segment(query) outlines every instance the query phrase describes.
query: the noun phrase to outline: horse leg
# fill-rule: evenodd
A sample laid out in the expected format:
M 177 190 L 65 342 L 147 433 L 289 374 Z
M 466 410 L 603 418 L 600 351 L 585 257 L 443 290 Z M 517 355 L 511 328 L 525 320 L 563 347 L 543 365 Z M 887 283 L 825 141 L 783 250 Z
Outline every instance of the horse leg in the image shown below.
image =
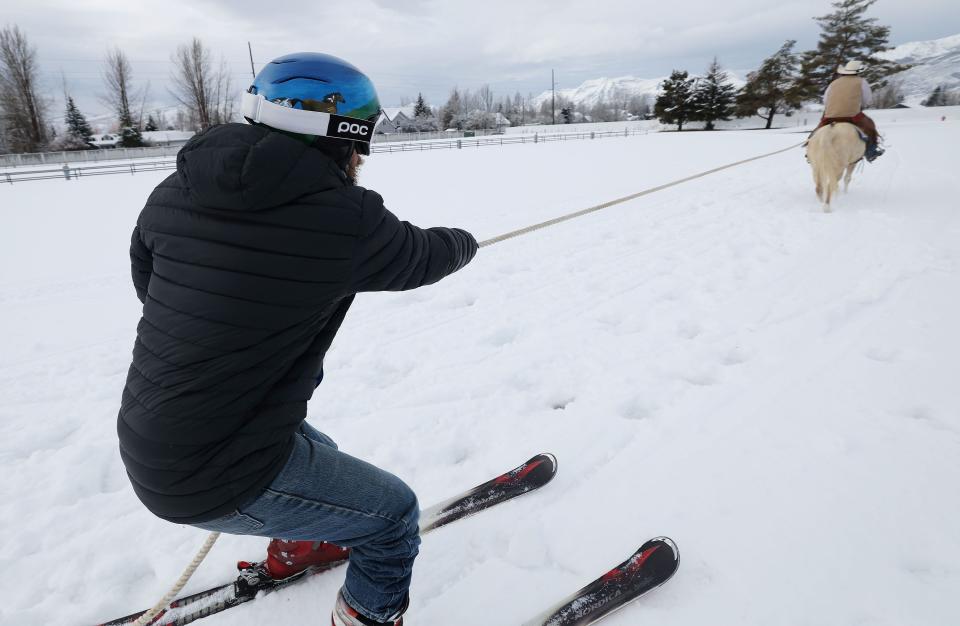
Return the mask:
M 856 166 L 856 162 L 847 165 L 846 172 L 844 178 L 844 193 L 847 193 L 851 179 L 853 173 Z

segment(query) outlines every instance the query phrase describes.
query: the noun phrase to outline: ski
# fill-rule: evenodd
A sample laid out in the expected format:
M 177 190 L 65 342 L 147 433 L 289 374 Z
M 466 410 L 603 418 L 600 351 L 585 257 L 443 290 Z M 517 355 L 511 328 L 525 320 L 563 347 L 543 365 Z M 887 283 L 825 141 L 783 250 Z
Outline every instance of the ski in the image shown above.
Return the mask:
M 536 456 L 514 469 L 447 500 L 421 511 L 419 527 L 422 535 L 544 486 L 552 480 L 557 470 L 557 459 L 551 454 L 544 453 Z M 331 569 L 347 561 L 341 561 L 318 567 L 313 567 L 283 580 L 275 580 L 270 577 L 261 563 L 238 562 L 239 574 L 235 581 L 179 598 L 150 622 L 151 626 L 182 626 L 252 600 L 261 592 L 270 592 L 299 582 L 311 576 Z M 131 615 L 101 623 L 96 626 L 123 626 L 131 624 L 147 611 L 139 611 Z
M 673 576 L 679 566 L 679 554 L 676 544 L 668 537 L 657 537 L 646 542 L 627 560 L 561 601 L 531 621 L 526 622 L 523 626 L 586 626 L 597 622 L 611 613 L 620 609 L 663 584 Z

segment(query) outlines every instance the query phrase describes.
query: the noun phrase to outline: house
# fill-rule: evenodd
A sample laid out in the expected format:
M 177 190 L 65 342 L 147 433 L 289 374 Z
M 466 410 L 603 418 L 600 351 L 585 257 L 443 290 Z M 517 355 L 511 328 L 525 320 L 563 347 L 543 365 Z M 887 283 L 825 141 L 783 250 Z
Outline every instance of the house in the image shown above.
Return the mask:
M 195 133 L 192 131 L 164 130 L 166 131 L 146 131 L 142 132 L 142 137 L 145 144 L 151 146 L 183 146 Z
M 387 134 L 410 132 L 428 132 L 437 130 L 437 121 L 435 117 L 423 118 L 417 118 L 414 113 L 415 104 L 411 104 L 401 107 L 394 107 L 382 109 L 384 114 L 376 129 L 376 133 Z
M 391 107 L 383 109 L 383 115 L 376 129 L 376 133 L 385 134 L 391 134 L 405 132 L 413 128 L 414 110 L 415 105 L 410 104 L 402 107 Z

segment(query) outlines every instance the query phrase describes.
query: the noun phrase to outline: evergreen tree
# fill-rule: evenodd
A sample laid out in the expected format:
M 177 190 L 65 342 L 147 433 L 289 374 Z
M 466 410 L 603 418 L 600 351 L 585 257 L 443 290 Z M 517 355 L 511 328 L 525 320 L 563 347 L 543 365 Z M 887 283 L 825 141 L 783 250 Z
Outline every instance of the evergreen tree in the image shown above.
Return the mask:
M 159 130 L 159 127 L 157 122 L 154 118 L 152 114 L 148 116 L 147 122 L 144 128 L 144 131 L 151 132 Z
M 796 40 L 787 40 L 775 54 L 765 59 L 758 70 L 748 74 L 747 82 L 738 95 L 736 101 L 736 115 L 743 117 L 756 115 L 767 120 L 765 128 L 771 128 L 774 116 L 779 113 L 786 113 L 799 107 L 802 101 L 802 89 L 798 82 L 797 66 L 799 62 L 797 54 L 792 51 Z
M 884 85 L 888 76 L 908 68 L 891 61 L 878 58 L 874 54 L 890 49 L 887 45 L 890 27 L 876 25 L 876 18 L 865 18 L 866 12 L 877 0 L 837 0 L 831 4 L 835 10 L 830 14 L 814 18 L 820 24 L 822 31 L 816 49 L 803 53 L 801 72 L 803 76 L 803 95 L 805 99 L 814 99 L 822 95 L 834 77 L 838 67 L 852 60 L 859 60 L 864 64 L 865 70 L 862 75 L 870 84 L 878 88 Z
M 124 148 L 133 147 L 142 147 L 144 144 L 141 131 L 132 125 L 130 126 L 125 126 L 120 129 L 121 139 L 119 146 Z
M 418 97 L 415 105 L 414 112 L 414 117 L 432 117 L 432 112 L 429 106 L 425 102 L 422 93 L 418 93 Z
M 68 96 L 67 101 L 65 118 L 66 128 L 66 134 L 60 143 L 60 147 L 64 150 L 81 150 L 90 149 L 93 132 L 88 122 L 85 117 L 76 106 L 72 97 Z
M 705 76 L 697 83 L 694 98 L 697 119 L 706 122 L 706 130 L 714 130 L 714 121 L 719 120 L 725 121 L 729 120 L 734 111 L 735 95 L 736 90 L 729 81 L 728 76 L 721 68 L 715 57 Z
M 942 86 L 937 86 L 928 98 L 920 103 L 923 106 L 929 107 L 942 106 L 945 104 L 945 99 Z
M 696 111 L 694 100 L 694 79 L 688 77 L 688 71 L 674 70 L 669 78 L 661 84 L 661 91 L 656 100 L 654 111 L 660 121 L 665 124 L 678 124 L 678 131 L 682 131 L 683 123 L 694 119 Z

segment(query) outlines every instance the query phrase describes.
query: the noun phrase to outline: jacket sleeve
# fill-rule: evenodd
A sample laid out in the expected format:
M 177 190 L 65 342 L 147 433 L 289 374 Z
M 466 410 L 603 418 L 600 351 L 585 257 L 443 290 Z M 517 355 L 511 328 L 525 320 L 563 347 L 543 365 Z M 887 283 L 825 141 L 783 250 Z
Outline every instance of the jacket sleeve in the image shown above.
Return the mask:
M 469 232 L 454 228 L 434 228 L 422 229 L 398 218 L 385 208 L 381 197 L 373 191 L 365 190 L 362 202 L 361 226 L 354 254 L 350 291 L 361 292 L 407 290 L 434 283 L 463 267 L 472 260 L 478 248 L 476 240 Z
M 152 273 L 152 255 L 141 239 L 139 226 L 135 226 L 131 237 L 130 254 L 132 277 L 135 290 L 138 298 L 141 302 L 145 302 L 148 287 Z

